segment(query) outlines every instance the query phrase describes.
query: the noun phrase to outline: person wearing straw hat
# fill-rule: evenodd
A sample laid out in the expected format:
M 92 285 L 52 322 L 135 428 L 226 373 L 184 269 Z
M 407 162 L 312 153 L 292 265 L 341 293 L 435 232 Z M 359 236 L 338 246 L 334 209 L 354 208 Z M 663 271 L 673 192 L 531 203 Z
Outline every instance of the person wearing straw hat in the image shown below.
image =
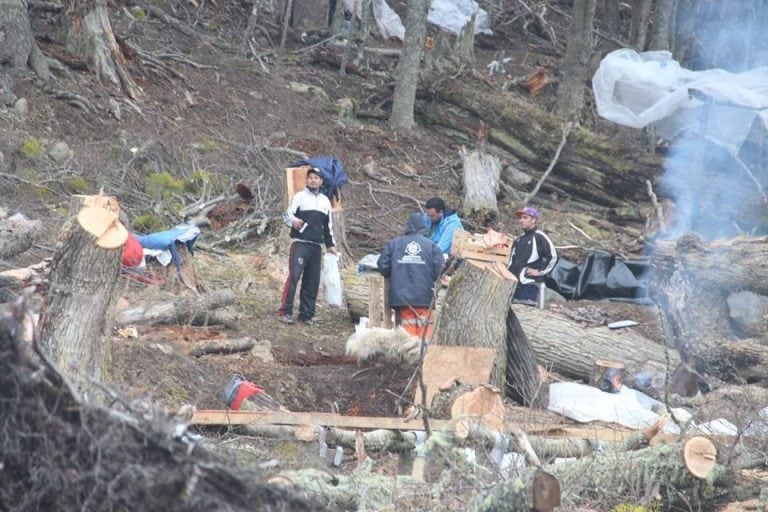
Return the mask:
M 524 233 L 514 241 L 508 269 L 518 278 L 519 283 L 516 288 L 513 299 L 521 302 L 534 304 L 538 301 L 539 289 L 536 282 L 542 282 L 555 266 L 557 259 L 557 252 L 550 238 L 539 229 L 538 224 L 540 216 L 535 208 L 527 206 L 514 212 Z

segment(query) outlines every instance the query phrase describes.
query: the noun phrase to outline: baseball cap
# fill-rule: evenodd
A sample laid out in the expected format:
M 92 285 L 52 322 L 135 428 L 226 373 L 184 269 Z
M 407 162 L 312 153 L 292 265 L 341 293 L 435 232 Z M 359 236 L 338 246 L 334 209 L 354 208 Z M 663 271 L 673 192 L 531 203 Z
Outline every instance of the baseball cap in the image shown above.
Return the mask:
M 532 218 L 536 220 L 539 218 L 539 214 L 537 210 L 532 207 L 528 206 L 523 208 L 522 208 L 515 211 L 514 214 L 518 218 L 523 215 L 527 215 Z
M 316 167 L 310 167 L 307 171 L 307 177 L 311 174 L 315 174 L 322 178 L 324 178 L 320 169 Z

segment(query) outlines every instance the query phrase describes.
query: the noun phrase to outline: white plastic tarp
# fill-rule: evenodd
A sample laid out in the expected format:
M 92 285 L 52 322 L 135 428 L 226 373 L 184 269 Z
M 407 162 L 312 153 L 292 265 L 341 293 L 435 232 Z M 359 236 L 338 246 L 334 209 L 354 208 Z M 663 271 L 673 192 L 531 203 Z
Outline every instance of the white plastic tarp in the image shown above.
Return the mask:
M 759 119 L 768 128 L 768 68 L 759 68 L 739 73 L 733 73 L 718 69 L 695 71 L 684 69 L 665 51 L 639 53 L 630 49 L 619 49 L 605 56 L 592 80 L 598 115 L 624 126 L 642 128 L 654 123 L 659 135 L 670 140 L 674 138 L 684 129 L 692 129 L 711 141 L 732 151 L 737 152 L 747 136 L 755 119 Z M 706 106 L 708 110 L 702 115 L 701 109 Z M 702 97 L 708 98 L 706 104 Z
M 492 34 L 488 13 L 484 10 L 473 0 L 432 0 L 428 16 L 428 22 L 436 25 L 456 35 L 460 34 L 461 30 L 469 20 L 472 14 L 476 12 L 475 33 Z M 400 17 L 388 4 L 386 0 L 372 0 L 373 10 L 378 29 L 384 38 L 396 38 L 400 40 L 404 40 L 405 29 Z M 359 0 L 345 0 L 345 8 L 351 12 L 358 12 L 354 7 Z
M 623 385 L 618 393 L 606 393 L 594 387 L 571 382 L 551 383 L 548 409 L 562 415 L 580 422 L 602 421 L 619 424 L 634 429 L 646 428 L 652 425 L 659 419 L 659 415 L 650 410 L 655 405 L 662 405 L 660 402 L 636 390 Z M 669 433 L 679 433 L 679 428 L 673 423 L 669 422 L 664 426 L 663 431 Z

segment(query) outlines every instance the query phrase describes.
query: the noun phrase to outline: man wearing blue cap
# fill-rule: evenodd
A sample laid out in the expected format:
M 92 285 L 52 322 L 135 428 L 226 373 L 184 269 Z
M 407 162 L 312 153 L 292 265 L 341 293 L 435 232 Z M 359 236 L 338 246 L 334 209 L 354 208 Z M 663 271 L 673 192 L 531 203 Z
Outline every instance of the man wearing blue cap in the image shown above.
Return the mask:
M 549 237 L 540 230 L 537 225 L 539 214 L 535 208 L 527 206 L 516 211 L 515 214 L 524 233 L 515 240 L 508 268 L 518 279 L 519 283 L 515 290 L 514 300 L 535 303 L 538 299 L 539 290 L 536 283 L 544 280 L 546 275 L 550 273 L 556 264 L 557 258 L 556 250 Z

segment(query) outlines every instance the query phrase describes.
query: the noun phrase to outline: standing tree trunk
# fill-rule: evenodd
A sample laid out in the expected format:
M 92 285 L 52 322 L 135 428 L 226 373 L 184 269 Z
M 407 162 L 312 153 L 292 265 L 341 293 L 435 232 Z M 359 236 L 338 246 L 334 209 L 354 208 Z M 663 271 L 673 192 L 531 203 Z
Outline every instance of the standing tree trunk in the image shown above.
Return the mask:
M 605 29 L 607 34 L 613 37 L 621 37 L 620 0 L 604 0 L 604 13 L 603 18 L 605 25 Z
M 445 301 L 436 323 L 433 341 L 435 345 L 491 348 L 497 350 L 491 374 L 490 384 L 504 391 L 506 380 L 507 348 L 507 328 L 506 323 L 510 301 L 516 285 L 516 281 L 504 280 L 466 261 L 453 276 L 446 294 Z
M 653 25 L 649 45 L 649 50 L 669 50 L 671 47 L 671 27 L 674 13 L 676 8 L 677 0 L 657 0 L 654 12 L 653 21 Z
M 405 22 L 405 44 L 398 62 L 397 75 L 393 98 L 393 104 L 389 122 L 390 127 L 396 131 L 406 131 L 412 129 L 414 125 L 414 109 L 419 73 L 420 64 L 426 33 L 426 22 L 429 3 L 425 0 L 409 0 Z
M 629 39 L 632 46 L 639 51 L 643 51 L 646 46 L 647 35 L 650 16 L 652 4 L 652 0 L 632 0 L 632 13 Z
M 66 49 L 71 53 L 84 59 L 100 79 L 109 81 L 122 88 L 131 99 L 137 99 L 140 95 L 140 91 L 129 72 L 122 52 L 113 32 L 105 0 L 64 0 L 64 16 L 66 31 Z
M 55 254 L 52 264 L 49 289 L 41 318 L 41 346 L 47 355 L 63 373 L 74 378 L 81 391 L 86 392 L 93 389 L 91 380 L 104 381 L 105 373 L 111 358 L 111 341 L 110 337 L 123 244 L 114 248 L 104 248 L 97 245 L 95 236 L 84 229 L 78 220 L 71 217 L 61 231 L 61 246 Z M 94 198 L 108 199 L 101 196 L 89 196 L 86 200 Z
M 49 80 L 51 77 L 46 60 L 40 51 L 35 41 L 29 21 L 26 2 L 22 0 L 0 0 L 0 104 L 10 105 L 17 99 L 12 91 L 12 81 L 10 76 L 6 74 L 6 65 L 10 64 L 11 72 L 25 69 L 28 64 L 42 80 Z
M 559 87 L 555 110 L 558 115 L 566 119 L 578 118 L 581 109 L 584 103 L 584 91 L 586 82 L 591 70 L 590 61 L 593 45 L 592 33 L 593 29 L 596 0 L 575 0 L 572 17 L 569 27 L 569 38 L 562 71 L 563 79 Z

